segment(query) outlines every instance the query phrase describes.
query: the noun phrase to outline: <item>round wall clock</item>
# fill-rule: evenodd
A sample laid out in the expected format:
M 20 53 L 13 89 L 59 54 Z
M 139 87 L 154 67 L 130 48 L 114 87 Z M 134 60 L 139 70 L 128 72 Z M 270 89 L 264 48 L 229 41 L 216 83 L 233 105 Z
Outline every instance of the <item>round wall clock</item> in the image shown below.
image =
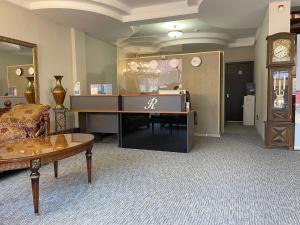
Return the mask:
M 21 76 L 23 73 L 23 69 L 21 68 L 17 68 L 15 72 L 17 76 Z
M 155 70 L 158 66 L 158 62 L 155 60 L 151 60 L 149 64 L 149 67 L 153 70 Z
M 175 58 L 174 58 L 170 60 L 169 63 L 170 67 L 175 68 L 177 68 L 179 65 L 179 60 Z
M 29 67 L 28 70 L 28 74 L 30 75 L 34 75 L 35 71 L 33 67 Z
M 273 42 L 273 56 L 272 61 L 275 62 L 280 62 L 289 61 L 290 59 L 290 53 L 291 41 L 288 39 L 278 39 Z
M 289 51 L 287 47 L 288 46 L 281 45 L 277 46 L 274 50 L 274 56 L 278 58 L 282 58 L 288 56 L 288 53 Z
M 195 56 L 196 57 L 192 57 L 191 61 L 191 65 L 195 67 L 197 67 L 201 65 L 202 61 L 203 60 L 199 57 Z

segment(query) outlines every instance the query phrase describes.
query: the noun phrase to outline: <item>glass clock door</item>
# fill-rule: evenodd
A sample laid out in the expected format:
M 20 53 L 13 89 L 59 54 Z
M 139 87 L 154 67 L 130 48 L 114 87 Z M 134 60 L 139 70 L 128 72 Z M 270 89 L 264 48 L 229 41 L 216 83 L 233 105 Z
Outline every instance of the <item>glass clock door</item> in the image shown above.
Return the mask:
M 288 107 L 288 79 L 289 73 L 286 69 L 286 71 L 275 71 L 272 73 L 273 79 L 273 93 L 272 95 L 273 109 L 287 109 Z
M 290 92 L 289 88 L 290 76 L 290 71 L 287 69 L 277 69 L 275 70 L 271 70 L 272 85 L 270 85 L 272 89 L 271 92 L 271 115 L 272 119 L 279 121 L 284 121 L 289 119 L 289 106 Z

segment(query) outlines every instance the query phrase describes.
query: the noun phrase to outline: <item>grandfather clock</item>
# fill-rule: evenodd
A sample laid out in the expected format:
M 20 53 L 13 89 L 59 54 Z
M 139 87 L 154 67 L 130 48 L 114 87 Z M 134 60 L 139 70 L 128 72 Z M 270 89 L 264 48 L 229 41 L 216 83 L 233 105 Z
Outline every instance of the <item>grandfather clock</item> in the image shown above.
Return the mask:
M 265 123 L 265 143 L 266 147 L 270 148 L 278 146 L 285 146 L 289 148 L 289 150 L 293 150 L 294 138 L 294 122 L 292 116 L 292 78 L 295 77 L 295 43 L 296 35 L 291 33 L 278 33 L 267 37 L 267 56 L 268 78 L 267 114 L 267 120 Z

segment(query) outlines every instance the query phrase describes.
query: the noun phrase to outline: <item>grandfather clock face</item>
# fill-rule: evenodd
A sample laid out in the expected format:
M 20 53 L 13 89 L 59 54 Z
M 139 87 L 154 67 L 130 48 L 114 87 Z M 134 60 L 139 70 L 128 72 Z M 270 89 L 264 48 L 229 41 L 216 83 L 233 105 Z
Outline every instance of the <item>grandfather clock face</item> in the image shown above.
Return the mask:
M 290 39 L 278 39 L 273 42 L 272 49 L 272 61 L 273 63 L 280 62 L 289 62 L 291 59 L 291 44 L 292 44 Z

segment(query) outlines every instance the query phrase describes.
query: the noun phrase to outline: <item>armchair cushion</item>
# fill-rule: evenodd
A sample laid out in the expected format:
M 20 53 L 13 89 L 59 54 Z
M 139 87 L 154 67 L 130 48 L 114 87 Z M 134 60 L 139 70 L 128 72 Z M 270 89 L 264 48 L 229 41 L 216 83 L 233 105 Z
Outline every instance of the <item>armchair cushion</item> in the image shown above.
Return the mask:
M 15 106 L 9 111 L 3 114 L 0 118 L 0 127 L 11 127 L 23 129 L 27 132 L 28 136 L 29 136 L 33 137 L 35 132 L 38 128 L 38 124 L 42 121 L 43 112 L 48 111 L 51 107 L 47 105 L 37 104 L 21 104 Z
M 26 132 L 22 129 L 14 127 L 0 127 L 0 143 L 13 140 L 22 138 L 26 138 Z

